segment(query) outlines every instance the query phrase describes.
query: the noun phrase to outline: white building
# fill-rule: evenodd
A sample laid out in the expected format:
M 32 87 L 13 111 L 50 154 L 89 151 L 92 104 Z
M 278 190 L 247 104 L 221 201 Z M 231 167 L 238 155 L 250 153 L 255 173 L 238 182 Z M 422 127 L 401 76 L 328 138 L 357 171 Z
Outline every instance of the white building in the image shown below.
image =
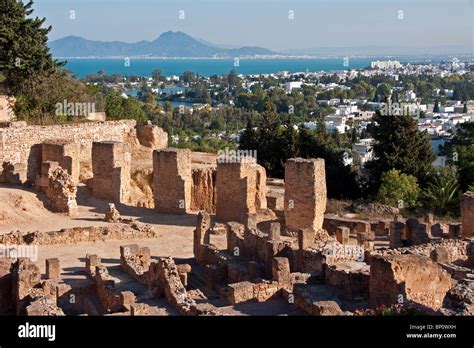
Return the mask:
M 286 86 L 286 92 L 288 93 L 292 91 L 292 89 L 296 88 L 297 89 L 302 87 L 300 86 L 304 83 L 303 82 L 297 81 L 293 81 L 291 82 L 287 82 L 285 86 Z
M 336 130 L 340 133 L 343 134 L 345 133 L 348 127 L 346 126 L 347 116 L 335 115 L 329 115 L 324 118 L 326 129 L 329 132 Z
M 359 142 L 354 144 L 353 146 L 353 150 L 357 152 L 361 160 L 361 165 L 363 165 L 367 162 L 373 159 L 374 157 L 373 149 L 374 139 L 360 139 L 360 141 Z

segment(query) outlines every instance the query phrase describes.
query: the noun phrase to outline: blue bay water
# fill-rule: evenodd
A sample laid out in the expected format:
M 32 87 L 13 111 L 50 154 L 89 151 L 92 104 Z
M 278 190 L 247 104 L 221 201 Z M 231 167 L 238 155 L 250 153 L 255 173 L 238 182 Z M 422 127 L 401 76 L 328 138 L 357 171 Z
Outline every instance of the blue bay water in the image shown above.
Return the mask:
M 256 74 L 275 73 L 280 71 L 299 72 L 306 72 L 329 71 L 367 68 L 375 58 L 349 58 L 347 65 L 342 58 L 329 58 L 325 59 L 240 59 L 239 66 L 234 66 L 234 59 L 131 59 L 128 67 L 122 59 L 67 59 L 66 69 L 72 72 L 77 78 L 82 78 L 89 74 L 94 74 L 102 70 L 107 74 L 134 75 L 150 77 L 153 70 L 160 69 L 164 75 L 169 76 L 174 75 L 181 76 L 185 71 L 189 71 L 205 76 L 228 74 L 231 70 L 235 70 L 239 74 Z

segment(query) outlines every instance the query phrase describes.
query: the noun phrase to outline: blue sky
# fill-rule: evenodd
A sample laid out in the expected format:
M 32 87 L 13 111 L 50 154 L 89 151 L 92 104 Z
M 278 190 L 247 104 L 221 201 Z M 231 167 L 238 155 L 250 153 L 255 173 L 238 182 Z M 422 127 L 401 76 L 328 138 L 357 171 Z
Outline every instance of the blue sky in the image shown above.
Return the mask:
M 465 48 L 466 52 L 473 52 L 474 42 L 473 16 L 474 0 L 66 0 L 36 0 L 34 6 L 36 15 L 47 18 L 47 23 L 53 26 L 50 41 L 69 35 L 75 35 L 94 40 L 133 42 L 143 40 L 153 40 L 163 32 L 169 30 L 186 32 L 192 36 L 218 44 L 238 46 L 251 45 L 277 50 L 300 48 L 360 46 L 406 46 L 413 47 L 458 46 Z M 184 11 L 184 19 L 179 18 L 180 10 Z M 70 19 L 71 11 L 75 11 L 75 19 Z M 295 14 L 293 19 L 288 18 L 291 10 Z

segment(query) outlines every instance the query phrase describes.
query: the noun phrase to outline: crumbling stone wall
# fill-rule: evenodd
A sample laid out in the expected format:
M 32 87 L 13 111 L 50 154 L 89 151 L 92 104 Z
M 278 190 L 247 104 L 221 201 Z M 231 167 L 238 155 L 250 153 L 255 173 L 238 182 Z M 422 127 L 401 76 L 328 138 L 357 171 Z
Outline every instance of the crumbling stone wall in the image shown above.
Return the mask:
M 26 165 L 21 163 L 3 162 L 2 165 L 2 171 L 0 174 L 0 184 L 21 185 L 27 182 L 27 170 Z
M 217 172 L 215 167 L 208 167 L 204 168 L 192 168 L 192 180 L 191 203 L 190 209 L 193 211 L 200 211 L 202 210 L 211 213 L 215 213 L 216 209 L 216 176 Z
M 215 315 L 219 312 L 210 305 L 203 306 L 196 303 L 189 295 L 186 290 L 187 274 L 191 269 L 189 265 L 176 265 L 172 258 L 161 258 L 156 262 L 151 263 L 150 252 L 149 248 L 141 248 L 137 245 L 121 246 L 121 264 L 123 269 L 134 278 L 141 283 L 147 285 L 156 296 L 164 296 L 169 304 L 179 311 L 183 315 Z
M 106 313 L 107 312 L 123 312 L 129 310 L 131 306 L 135 301 L 135 296 L 132 292 L 128 291 L 118 291 L 115 287 L 115 282 L 110 276 L 106 267 L 100 265 L 96 267 L 96 271 L 95 278 L 97 286 L 97 294 Z
M 370 251 L 365 254 L 368 263 L 371 262 L 372 257 L 379 256 L 402 255 L 419 255 L 427 257 L 430 257 L 433 252 L 437 249 L 442 249 L 446 250 L 445 257 L 443 262 L 447 262 L 451 263 L 455 262 L 459 262 L 463 263 L 469 259 L 469 242 L 464 240 L 448 239 L 446 240 L 435 240 L 429 243 L 394 249 L 385 249 Z
M 52 211 L 57 212 L 66 213 L 69 215 L 73 215 L 77 213 L 78 206 L 77 205 L 76 198 L 77 188 L 74 183 L 71 176 L 62 168 L 58 166 L 57 162 L 51 162 L 47 161 L 42 163 L 42 172 L 41 176 L 37 178 L 36 184 L 45 194 L 49 201 Z
M 12 109 L 12 105 L 14 105 L 15 101 L 14 97 L 3 94 L 3 91 L 0 91 L 0 123 L 3 122 L 9 122 L 14 120 L 15 119 L 15 115 Z
M 312 229 L 316 231 L 322 228 L 326 207 L 327 197 L 325 173 L 325 163 L 323 159 L 307 159 L 297 158 L 288 160 L 285 165 L 285 222 L 288 228 L 293 230 L 302 229 Z
M 468 192 L 464 194 L 461 203 L 462 229 L 462 236 L 467 238 L 474 237 L 474 192 Z
M 162 149 L 167 147 L 168 143 L 168 134 L 162 128 L 154 126 L 151 123 L 146 125 L 137 125 L 136 129 L 137 131 L 137 137 L 140 144 L 146 147 L 153 149 Z
M 0 235 L 0 244 L 10 244 L 47 245 L 72 244 L 83 242 L 94 242 L 98 241 L 149 238 L 154 238 L 158 236 L 153 227 L 149 225 L 137 222 L 132 222 L 128 224 L 94 227 L 79 227 L 63 229 L 59 231 L 47 232 L 35 232 L 21 233 L 18 231 Z
M 217 190 L 216 213 L 217 219 L 221 221 L 233 221 L 242 223 L 246 222 L 248 214 L 257 212 L 256 198 L 257 178 L 257 165 L 253 163 L 225 163 L 219 162 L 217 166 Z
M 452 286 L 452 281 L 450 275 L 441 267 L 426 257 L 418 255 L 394 255 L 385 257 L 378 256 L 371 260 L 369 289 L 370 295 L 370 302 L 374 307 L 383 304 L 389 305 L 411 301 L 423 305 L 434 310 L 441 308 L 446 294 Z
M 92 148 L 92 167 L 93 171 L 92 188 L 92 193 L 94 197 L 111 200 L 116 202 L 127 203 L 130 195 L 130 179 L 131 157 L 129 144 L 122 142 L 116 142 L 108 141 L 106 142 L 94 142 Z
M 28 126 L 0 128 L 0 162 L 22 163 L 28 167 L 28 180 L 34 183 L 37 172 L 39 172 L 42 160 L 42 143 L 58 140 L 69 139 L 74 142 L 78 143 L 80 148 L 79 157 L 80 162 L 91 162 L 91 157 L 92 143 L 102 141 L 123 141 L 130 139 L 130 135 L 136 137 L 135 126 L 137 121 L 131 120 L 121 120 L 119 121 L 91 122 L 76 124 L 44 126 Z
M 18 258 L 16 262 L 12 265 L 11 272 L 13 283 L 13 299 L 17 315 L 64 315 L 63 311 L 57 306 L 57 283 L 49 280 L 41 281 L 41 274 L 37 265 L 33 263 L 27 258 Z
M 41 157 L 42 162 L 47 161 L 53 161 L 58 162 L 59 166 L 66 170 L 71 177 L 72 181 L 76 184 L 79 182 L 80 168 L 80 144 L 77 142 L 69 140 L 57 140 L 55 141 L 49 141 L 42 144 L 42 152 Z
M 161 150 L 155 150 L 153 153 L 153 180 L 154 194 L 155 210 L 161 213 L 174 214 L 184 214 L 190 211 L 191 203 L 191 187 L 192 183 L 191 174 L 191 151 L 187 149 L 178 149 L 168 148 Z

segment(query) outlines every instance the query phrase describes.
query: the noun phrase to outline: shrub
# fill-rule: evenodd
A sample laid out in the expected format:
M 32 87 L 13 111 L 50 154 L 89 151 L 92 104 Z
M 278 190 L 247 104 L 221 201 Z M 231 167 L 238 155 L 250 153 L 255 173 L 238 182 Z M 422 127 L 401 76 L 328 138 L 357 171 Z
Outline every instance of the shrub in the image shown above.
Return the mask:
M 376 199 L 381 202 L 381 203 L 399 207 L 400 208 L 415 208 L 418 204 L 418 199 L 420 192 L 416 177 L 402 173 L 397 170 L 393 169 L 382 174 L 381 179 L 381 184 Z

